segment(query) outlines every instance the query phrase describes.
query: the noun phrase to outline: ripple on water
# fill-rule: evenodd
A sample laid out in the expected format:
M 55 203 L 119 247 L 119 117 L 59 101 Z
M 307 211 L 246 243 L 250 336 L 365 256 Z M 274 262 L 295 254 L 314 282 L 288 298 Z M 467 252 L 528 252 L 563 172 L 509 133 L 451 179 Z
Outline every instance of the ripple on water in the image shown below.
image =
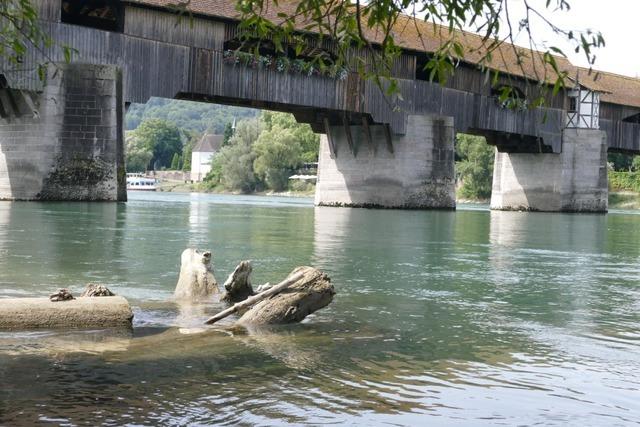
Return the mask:
M 483 425 L 579 425 L 632 424 L 640 422 L 640 352 L 640 310 L 638 217 L 634 216 L 588 216 L 491 213 L 481 211 L 411 212 L 310 208 L 310 201 L 226 196 L 157 194 L 134 195 L 128 205 L 54 204 L 13 204 L 0 206 L 0 284 L 3 296 L 39 296 L 65 284 L 80 291 L 86 281 L 101 281 L 129 299 L 135 309 L 134 331 L 41 331 L 26 333 L 0 333 L 0 425 L 29 425 L 40 423 L 79 425 L 275 425 L 300 424 Z M 169 302 L 177 278 L 180 252 L 188 246 L 213 248 L 216 279 L 222 281 L 240 259 L 253 259 L 255 283 L 280 280 L 296 265 L 313 264 L 328 272 L 338 292 L 334 303 L 299 326 L 245 331 L 231 328 L 232 318 L 213 328 L 202 328 L 202 320 L 222 307 L 214 304 L 185 308 Z

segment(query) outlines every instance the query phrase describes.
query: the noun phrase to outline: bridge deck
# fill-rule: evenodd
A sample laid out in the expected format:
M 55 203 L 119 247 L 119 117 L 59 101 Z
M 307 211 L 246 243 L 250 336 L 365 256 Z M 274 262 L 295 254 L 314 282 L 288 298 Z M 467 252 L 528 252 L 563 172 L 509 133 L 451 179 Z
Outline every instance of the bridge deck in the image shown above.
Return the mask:
M 537 137 L 554 152 L 560 152 L 565 112 L 558 108 L 540 108 L 518 111 L 501 108 L 494 98 L 484 93 L 460 90 L 421 80 L 398 78 L 402 99 L 395 107 L 371 81 L 362 81 L 357 74 L 350 74 L 344 79 L 279 72 L 273 69 L 253 68 L 225 63 L 223 56 L 224 44 L 235 32 L 235 23 L 221 20 L 197 18 L 190 22 L 177 23 L 175 15 L 156 10 L 126 6 L 123 32 L 113 32 L 62 23 L 59 15 L 60 0 L 42 0 L 43 27 L 57 41 L 75 47 L 79 53 L 73 60 L 77 62 L 120 65 L 124 72 L 126 102 L 145 102 L 152 96 L 171 98 L 180 97 L 290 111 L 320 130 L 325 117 L 333 124 L 341 124 L 344 117 L 356 124 L 361 124 L 361 115 L 367 115 L 376 123 L 389 124 L 394 133 L 404 134 L 408 114 L 436 114 L 454 117 L 457 131 L 486 134 L 525 136 L 526 143 L 538 146 Z M 607 132 L 609 149 L 628 152 L 640 152 L 640 124 L 601 119 L 601 128 Z M 11 87 L 19 89 L 39 90 L 41 84 L 32 65 L 43 59 L 35 50 L 30 50 L 22 68 L 28 70 L 6 74 Z M 62 50 L 54 46 L 45 53 L 54 61 L 64 61 Z M 413 62 L 406 60 L 404 71 L 415 70 L 415 57 Z M 484 74 L 477 72 L 477 79 L 484 80 Z M 408 77 L 401 69 L 397 75 Z

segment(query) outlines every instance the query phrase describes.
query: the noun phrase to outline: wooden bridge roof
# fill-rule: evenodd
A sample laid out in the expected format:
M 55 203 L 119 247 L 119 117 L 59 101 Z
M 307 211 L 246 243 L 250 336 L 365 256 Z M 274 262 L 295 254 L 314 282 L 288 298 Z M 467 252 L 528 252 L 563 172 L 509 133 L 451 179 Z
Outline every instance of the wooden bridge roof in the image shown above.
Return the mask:
M 601 100 L 617 104 L 640 107 L 640 80 L 610 73 L 596 72 L 574 66 L 568 59 L 554 54 L 559 70 L 567 72 L 570 78 L 574 80 L 579 77 L 580 84 L 590 89 L 603 92 Z M 555 81 L 555 75 L 550 66 L 542 60 L 543 53 L 504 42 L 492 54 L 492 61 L 483 65 L 504 73 L 537 81 L 550 82 Z M 404 49 L 419 52 L 435 52 L 447 40 L 451 38 L 451 33 L 446 27 L 415 19 L 409 16 L 401 16 L 393 30 L 395 42 Z M 192 14 L 235 20 L 239 20 L 239 12 L 235 9 L 235 0 L 190 0 L 187 8 Z M 465 46 L 465 56 L 462 61 L 472 64 L 480 64 L 487 45 L 482 36 L 469 32 L 455 30 L 457 39 Z M 297 3 L 291 0 L 280 0 L 278 6 L 267 7 L 264 16 L 275 22 L 283 20 L 276 15 L 281 11 L 290 15 L 294 14 Z M 177 0 L 124 0 L 129 3 L 165 8 L 175 8 Z M 381 31 L 370 29 L 365 28 L 366 37 L 373 43 L 381 43 L 383 35 Z
M 640 107 L 640 79 L 613 73 L 592 70 L 582 67 L 577 67 L 581 82 L 588 79 L 590 81 L 595 79 L 604 92 L 601 96 L 602 101 L 617 104 L 635 107 Z

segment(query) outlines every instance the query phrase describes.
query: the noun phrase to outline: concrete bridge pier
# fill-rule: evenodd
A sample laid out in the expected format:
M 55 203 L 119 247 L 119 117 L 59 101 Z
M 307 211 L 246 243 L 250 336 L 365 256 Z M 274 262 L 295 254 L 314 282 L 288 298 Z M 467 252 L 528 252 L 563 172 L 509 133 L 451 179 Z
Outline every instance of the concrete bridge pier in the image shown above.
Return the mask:
M 563 132 L 562 152 L 558 154 L 550 153 L 535 154 L 496 152 L 495 158 L 491 204 L 491 210 L 516 210 L 570 212 L 606 212 L 608 208 L 607 155 L 606 132 L 594 129 L 567 128 Z
M 321 206 L 369 207 L 423 209 L 455 209 L 454 136 L 453 118 L 448 117 L 410 115 L 408 119 L 405 135 L 391 135 L 388 128 L 382 125 L 329 126 L 329 134 L 321 136 L 315 204 Z
M 124 156 L 123 111 L 124 107 L 122 75 L 120 69 L 113 65 L 59 64 L 49 67 L 42 92 L 27 92 L 6 88 L 0 90 L 0 200 L 37 200 L 126 201 L 126 182 Z

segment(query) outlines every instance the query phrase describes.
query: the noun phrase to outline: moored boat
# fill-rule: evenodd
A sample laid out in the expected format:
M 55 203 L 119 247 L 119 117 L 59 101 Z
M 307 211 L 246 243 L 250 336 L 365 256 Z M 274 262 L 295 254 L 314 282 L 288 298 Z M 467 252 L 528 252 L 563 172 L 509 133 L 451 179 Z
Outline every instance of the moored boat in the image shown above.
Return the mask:
M 141 175 L 135 174 L 130 174 L 133 176 L 127 176 L 126 182 L 126 186 L 127 190 L 142 191 L 156 191 L 156 180 L 152 178 L 147 178 Z

